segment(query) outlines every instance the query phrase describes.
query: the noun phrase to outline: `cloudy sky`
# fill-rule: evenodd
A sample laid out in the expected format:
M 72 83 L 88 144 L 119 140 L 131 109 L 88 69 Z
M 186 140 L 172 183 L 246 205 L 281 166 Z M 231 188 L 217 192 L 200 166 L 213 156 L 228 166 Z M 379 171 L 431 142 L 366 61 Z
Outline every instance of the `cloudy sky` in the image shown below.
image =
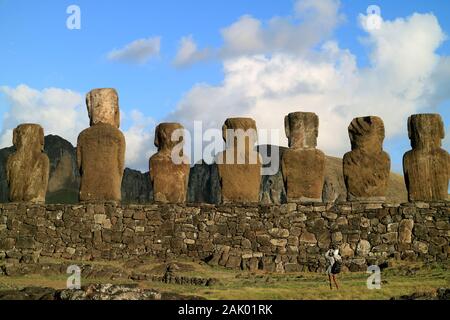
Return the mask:
M 153 139 L 155 125 L 160 122 L 177 121 L 192 131 L 194 121 L 203 121 L 203 128 L 220 128 L 226 117 L 241 116 L 254 117 L 260 129 L 281 129 L 280 144 L 286 146 L 282 120 L 287 113 L 295 111 L 313 111 L 320 116 L 319 147 L 329 155 L 342 156 L 350 147 L 347 130 L 349 122 L 356 116 L 377 115 L 384 119 L 386 130 L 385 149 L 391 154 L 394 171 L 401 172 L 401 157 L 409 148 L 406 126 L 407 117 L 413 113 L 438 112 L 444 118 L 447 134 L 443 147 L 450 148 L 450 1 L 285 0 L 244 0 L 140 1 L 136 0 L 94 1 L 83 0 L 51 1 L 0 0 L 0 148 L 11 145 L 11 130 L 22 122 L 40 123 L 48 134 L 58 134 L 75 144 L 78 133 L 89 125 L 84 98 L 89 90 L 99 87 L 115 87 L 119 92 L 123 131 L 127 141 L 127 167 L 147 170 L 148 157 L 154 152 Z M 81 9 L 81 29 L 67 29 L 67 8 L 74 4 Z M 380 24 L 375 29 L 366 8 L 375 3 L 381 10 Z

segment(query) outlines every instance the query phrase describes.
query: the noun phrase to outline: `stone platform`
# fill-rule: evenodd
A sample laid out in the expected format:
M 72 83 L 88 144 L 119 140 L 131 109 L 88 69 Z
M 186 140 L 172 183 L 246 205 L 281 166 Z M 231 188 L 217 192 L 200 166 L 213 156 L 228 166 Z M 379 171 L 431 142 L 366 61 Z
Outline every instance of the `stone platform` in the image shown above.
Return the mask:
M 448 261 L 450 232 L 450 201 L 431 203 L 380 204 L 374 203 L 349 203 L 327 204 L 322 203 L 271 205 L 236 204 L 230 205 L 211 205 L 199 204 L 175 205 L 171 204 L 119 205 L 112 203 L 100 203 L 73 205 L 46 205 L 6 204 L 0 205 L 0 258 L 18 262 L 36 262 L 41 256 L 78 260 L 124 260 L 139 256 L 154 256 L 165 259 L 175 259 L 179 257 L 189 257 L 233 269 L 254 270 L 260 269 L 273 272 L 314 271 L 323 271 L 325 267 L 324 254 L 332 244 L 339 245 L 345 268 L 354 271 L 365 270 L 368 265 L 380 264 L 391 258 L 429 262 L 438 261 Z

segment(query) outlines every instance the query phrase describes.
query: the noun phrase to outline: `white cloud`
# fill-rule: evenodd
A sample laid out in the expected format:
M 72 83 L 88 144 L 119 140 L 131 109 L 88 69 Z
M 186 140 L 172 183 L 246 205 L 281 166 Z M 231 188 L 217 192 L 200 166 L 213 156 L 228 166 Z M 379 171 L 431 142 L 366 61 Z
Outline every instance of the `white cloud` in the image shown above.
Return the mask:
M 84 105 L 84 97 L 80 94 L 70 90 L 55 88 L 48 88 L 41 91 L 31 88 L 23 84 L 15 88 L 7 87 L 0 87 L 0 93 L 5 94 L 9 105 L 9 110 L 3 114 L 3 118 L 2 129 L 0 135 L 0 147 L 6 147 L 12 145 L 12 130 L 21 123 L 37 123 L 43 126 L 45 134 L 56 134 L 61 136 L 68 140 L 73 144 L 76 144 L 77 134 L 89 124 L 86 107 Z
M 152 58 L 159 55 L 160 49 L 161 37 L 150 37 L 136 40 L 126 45 L 120 49 L 115 49 L 108 53 L 107 58 L 111 61 L 116 61 L 130 63 L 141 64 L 145 64 Z
M 15 88 L 7 87 L 0 87 L 0 92 L 6 96 L 8 103 L 8 109 L 3 115 L 3 120 L 0 132 L 0 148 L 12 146 L 12 132 L 14 128 L 23 123 L 37 123 L 43 127 L 45 135 L 53 134 L 62 137 L 76 146 L 78 134 L 89 126 L 89 119 L 86 108 L 83 94 L 69 90 L 56 88 L 48 88 L 40 91 L 23 84 Z M 153 142 L 154 133 L 148 129 L 154 127 L 155 121 L 136 110 L 132 110 L 130 113 L 121 111 L 122 122 L 130 123 L 127 130 L 123 130 L 127 145 L 126 152 L 126 166 L 144 171 L 148 171 L 148 158 L 155 150 Z
M 183 65 L 188 65 L 208 58 L 227 59 L 238 57 L 244 55 L 257 54 L 280 53 L 304 54 L 314 46 L 331 35 L 336 26 L 343 20 L 343 16 L 339 13 L 339 0 L 300 0 L 295 3 L 293 15 L 285 17 L 275 17 L 266 22 L 257 19 L 249 15 L 242 16 L 235 22 L 221 30 L 221 34 L 223 41 L 223 46 L 216 49 L 205 49 L 199 51 L 194 43 L 183 38 L 181 42 L 186 44 L 182 57 Z
M 154 128 L 156 123 L 152 118 L 146 117 L 138 110 L 132 110 L 126 117 L 130 116 L 132 125 L 127 130 L 123 132 L 126 140 L 126 165 L 130 168 L 141 170 L 142 172 L 148 171 L 148 161 L 150 156 L 156 151 L 156 147 L 154 145 L 154 132 L 149 130 L 149 128 Z
M 447 66 L 448 58 L 435 53 L 446 37 L 433 14 L 415 14 L 408 18 L 384 21 L 381 30 L 368 31 L 365 41 L 370 50 L 371 66 L 363 68 L 357 67 L 356 58 L 350 51 L 341 49 L 335 41 L 327 41 L 320 48 L 305 55 L 298 51 L 280 52 L 269 55 L 244 54 L 224 60 L 224 81 L 219 87 L 201 83 L 193 87 L 179 103 L 177 109 L 170 117 L 178 120 L 189 128 L 194 120 L 203 120 L 204 126 L 219 128 L 226 118 L 234 116 L 249 116 L 255 118 L 260 129 L 280 129 L 281 136 L 284 136 L 283 119 L 287 113 L 295 111 L 314 111 L 320 116 L 319 147 L 330 155 L 341 155 L 350 148 L 347 127 L 354 116 L 377 115 L 384 119 L 387 138 L 406 133 L 406 119 L 411 114 L 421 112 L 434 112 L 437 102 L 450 98 L 448 93 L 443 88 L 450 82 L 450 73 L 442 72 L 442 66 Z M 256 41 L 252 48 L 259 47 L 257 23 L 252 22 L 253 28 L 247 27 L 255 37 Z M 325 17 L 335 16 L 335 10 L 323 10 Z M 306 1 L 302 10 L 309 7 L 311 1 Z M 241 47 L 245 53 L 248 48 Z
M 180 40 L 178 51 L 173 63 L 177 67 L 183 67 L 208 58 L 210 54 L 208 49 L 198 50 L 197 44 L 195 42 L 191 34 L 190 36 L 184 37 Z
M 262 29 L 262 22 L 248 15 L 246 15 L 241 17 L 238 21 L 234 23 L 230 26 L 221 30 L 221 32 L 224 42 L 224 47 L 222 51 L 224 55 L 229 55 L 252 54 L 264 51 L 266 45 L 264 37 L 265 35 Z

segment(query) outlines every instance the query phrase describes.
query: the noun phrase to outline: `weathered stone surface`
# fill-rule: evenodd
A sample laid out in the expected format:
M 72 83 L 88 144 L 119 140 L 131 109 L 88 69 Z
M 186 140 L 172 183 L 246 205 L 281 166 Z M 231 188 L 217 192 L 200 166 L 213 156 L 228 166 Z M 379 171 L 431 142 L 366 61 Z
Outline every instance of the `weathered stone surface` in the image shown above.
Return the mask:
M 80 182 L 80 174 L 77 166 L 76 153 L 76 148 L 69 142 L 56 135 L 49 135 L 45 137 L 45 143 L 44 150 L 50 161 L 50 168 L 49 179 L 46 197 L 46 203 L 55 203 L 59 204 L 66 203 L 78 203 Z
M 269 230 L 269 234 L 274 237 L 277 238 L 287 238 L 289 235 L 289 230 L 287 229 L 273 228 Z
M 43 152 L 44 144 L 44 135 L 43 128 L 36 124 L 23 124 L 14 129 L 13 134 L 13 143 L 16 149 L 15 153 L 11 154 L 8 158 L 6 166 L 7 180 L 9 187 L 9 200 L 13 202 L 21 202 L 44 203 L 47 190 L 49 175 L 49 157 Z
M 344 243 L 340 245 L 339 249 L 340 255 L 344 258 L 349 258 L 354 256 L 354 251 L 351 247 L 349 243 Z
M 340 232 L 334 232 L 336 233 L 332 233 L 332 242 L 341 242 L 343 239 L 342 233 Z
M 383 142 L 385 135 L 383 122 L 379 117 L 369 116 L 368 117 L 356 118 L 352 121 L 348 129 L 351 143 L 352 151 L 344 154 L 343 165 L 344 178 L 347 188 L 349 201 L 362 200 L 368 200 L 383 201 L 385 198 L 389 180 L 390 166 L 390 158 L 388 154 L 383 151 Z
M 257 140 L 256 124 L 254 120 L 249 118 L 231 118 L 226 120 L 223 126 L 223 136 L 226 143 L 226 150 L 220 153 L 216 156 L 221 188 L 221 197 L 223 203 L 236 202 L 258 202 L 259 198 L 261 181 L 261 157 L 254 147 Z
M 120 117 L 117 92 L 113 89 L 96 89 L 87 94 L 86 102 L 89 114 L 91 127 L 81 132 L 78 138 L 77 149 L 77 161 L 81 176 L 80 195 L 80 201 L 121 201 L 121 188 L 122 178 L 124 170 L 125 150 L 126 145 L 124 136 L 118 128 L 120 124 Z
M 384 243 L 387 243 L 392 244 L 397 242 L 398 234 L 397 232 L 390 232 L 385 234 L 384 234 L 381 236 Z
M 410 201 L 432 201 L 447 200 L 448 194 L 448 186 L 450 175 L 450 157 L 447 151 L 441 148 L 441 141 L 445 136 L 443 121 L 439 114 L 419 114 L 411 116 L 408 120 L 408 131 L 411 142 L 412 149 L 405 154 L 403 160 L 403 165 L 404 175 Z
M 52 135 L 46 135 L 44 150 L 50 160 L 50 172 L 46 198 L 46 203 L 59 204 L 74 204 L 79 202 L 80 176 L 76 158 L 76 148 L 68 141 L 58 136 Z M 190 169 L 188 195 L 188 202 L 218 204 L 220 203 L 220 186 L 216 164 L 209 165 L 200 163 Z M 122 202 L 131 203 L 148 203 L 152 201 L 153 194 L 148 172 L 142 173 L 136 170 L 125 169 L 123 176 L 121 188 L 122 192 Z M 324 190 L 323 202 L 346 201 L 347 193 L 342 173 L 343 169 L 342 159 L 327 156 L 325 163 L 325 186 L 330 190 Z M 261 204 L 278 204 L 286 203 L 286 196 L 281 169 L 274 175 L 263 176 L 260 191 Z M 404 181 L 403 175 L 391 173 L 387 197 L 387 201 L 395 203 L 403 203 L 407 201 L 407 193 Z M 9 190 L 6 180 L 6 165 L 7 157 L 15 151 L 14 147 L 0 148 L 0 203 L 8 202 Z M 264 150 L 278 147 L 259 145 L 258 149 L 262 157 L 266 157 Z M 287 148 L 279 147 L 280 158 L 283 152 Z
M 215 164 L 208 165 L 208 164 L 201 162 L 190 168 L 188 188 L 187 193 L 188 191 L 187 199 L 188 197 L 188 202 L 195 203 L 200 203 L 219 204 L 221 197 L 219 177 L 217 165 Z
M 450 289 L 448 288 L 439 288 L 436 290 L 424 292 L 421 290 L 412 294 L 408 295 L 404 295 L 399 297 L 394 297 L 389 300 L 422 300 L 420 301 L 427 300 L 446 300 L 446 301 L 450 300 Z
M 276 168 L 277 172 L 270 175 L 263 175 L 262 178 L 260 192 L 260 202 L 264 204 L 282 204 L 287 202 L 286 197 L 286 193 L 284 184 L 283 177 L 280 166 L 281 161 L 283 154 L 288 148 L 278 146 L 274 145 L 259 145 L 257 148 L 258 153 L 260 154 L 264 164 L 262 168 Z M 278 156 L 278 159 L 275 157 Z
M 90 126 L 102 123 L 103 124 L 108 124 L 119 129 L 120 124 L 119 99 L 116 90 L 111 88 L 103 88 L 101 89 L 96 89 L 92 90 L 87 94 L 86 99 L 86 103 L 90 120 Z
M 289 149 L 284 152 L 282 158 L 281 165 L 288 201 L 321 201 L 325 174 L 325 157 L 324 153 L 316 148 L 318 132 L 319 120 L 317 115 L 313 113 L 302 112 L 290 113 L 285 118 L 285 129 L 289 142 Z
M 411 243 L 412 241 L 412 232 L 414 225 L 414 220 L 410 219 L 404 219 L 400 222 L 399 227 L 399 243 Z
M 166 260 L 186 257 L 233 269 L 252 270 L 261 269 L 272 272 L 291 272 L 288 270 L 304 270 L 319 271 L 325 268 L 324 254 L 331 246 L 339 246 L 344 265 L 352 271 L 359 271 L 366 263 L 377 264 L 391 257 L 408 260 L 429 262 L 446 260 L 449 254 L 448 245 L 450 239 L 447 203 L 429 203 L 428 207 L 412 204 L 373 209 L 345 204 L 335 204 L 320 212 L 313 211 L 323 206 L 316 204 L 299 205 L 295 203 L 273 206 L 249 204 L 231 205 L 156 204 L 150 205 L 129 205 L 103 202 L 78 205 L 42 205 L 0 204 L 0 256 L 7 264 L 32 263 L 42 257 L 62 258 L 79 261 L 95 259 L 117 260 L 152 256 Z M 5 268 L 6 275 L 27 273 L 26 268 Z M 335 220 L 333 214 L 342 215 Z M 364 227 L 368 220 L 371 226 Z M 409 214 L 413 217 L 401 219 Z
M 273 239 L 270 241 L 272 245 L 281 247 L 285 247 L 287 243 L 287 240 L 285 239 Z
M 420 241 L 414 241 L 413 246 L 415 250 L 423 254 L 427 254 L 428 252 L 428 244 Z
M 202 300 L 202 298 L 194 296 L 186 296 L 168 292 L 160 292 L 153 290 L 139 288 L 137 285 L 130 284 L 126 285 L 100 284 L 90 284 L 89 286 L 83 287 L 79 290 L 73 290 L 69 289 L 61 290 L 57 290 L 50 288 L 28 287 L 18 290 L 17 289 L 5 290 L 0 293 L 0 300 L 45 300 L 49 301 L 54 300 L 63 301 L 92 300 L 96 301 L 101 300 L 188 300 Z
M 149 162 L 150 174 L 150 178 L 153 188 L 154 199 L 156 202 L 171 203 L 181 203 L 186 202 L 190 167 L 188 158 L 183 153 L 184 135 L 183 126 L 177 123 L 160 123 L 155 130 L 155 145 L 158 149 L 158 152 L 150 158 Z
M 143 173 L 139 171 L 125 168 L 122 181 L 121 188 L 121 199 L 123 203 L 149 203 L 153 198 L 153 191 L 149 175 L 149 172 Z
M 300 237 L 300 243 L 304 244 L 313 245 L 317 244 L 317 240 L 315 235 L 314 234 L 307 231 L 304 231 Z
M 369 253 L 371 249 L 371 245 L 370 245 L 369 241 L 365 240 L 360 240 L 357 247 L 357 254 L 363 256 L 367 256 Z

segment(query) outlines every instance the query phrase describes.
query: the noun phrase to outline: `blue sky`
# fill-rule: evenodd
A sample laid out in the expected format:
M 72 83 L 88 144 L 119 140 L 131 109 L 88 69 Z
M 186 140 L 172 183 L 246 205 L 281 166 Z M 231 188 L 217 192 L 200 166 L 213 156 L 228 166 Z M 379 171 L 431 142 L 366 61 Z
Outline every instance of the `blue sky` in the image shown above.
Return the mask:
M 260 51 L 236 51 L 232 54 L 223 53 L 232 46 L 221 31 L 241 21 L 244 15 L 251 16 L 246 22 L 260 21 L 269 38 L 280 39 L 281 35 L 269 35 L 280 31 L 266 26 L 273 17 L 281 17 L 291 26 L 302 25 L 304 17 L 296 18 L 298 1 L 241 0 L 221 1 L 202 0 L 182 1 L 141 1 L 135 0 L 97 1 L 60 1 L 44 0 L 40 1 L 0 0 L 0 87 L 7 88 L 0 92 L 0 111 L 4 119 L 0 124 L 0 129 L 4 145 L 9 138 L 8 131 L 25 118 L 17 115 L 24 108 L 36 108 L 42 115 L 47 105 L 57 113 L 59 107 L 53 107 L 51 103 L 74 104 L 73 109 L 82 114 L 83 102 L 66 97 L 67 91 L 60 92 L 57 99 L 50 94 L 31 100 L 30 95 L 40 94 L 49 88 L 67 90 L 82 97 L 91 89 L 99 87 L 114 87 L 119 91 L 121 109 L 124 114 L 122 130 L 127 131 L 130 144 L 129 166 L 144 170 L 147 156 L 154 150 L 151 141 L 155 123 L 167 120 L 178 120 L 190 128 L 192 119 L 205 120 L 211 126 L 225 120 L 227 106 L 217 102 L 220 113 L 213 105 L 205 107 L 191 97 L 209 93 L 194 88 L 200 83 L 237 105 L 230 107 L 230 116 L 238 114 L 240 109 L 244 115 L 265 114 L 258 123 L 271 127 L 267 102 L 262 102 L 258 112 L 251 105 L 252 101 L 258 101 L 259 97 L 233 99 L 238 93 L 231 94 L 225 84 L 246 62 L 253 66 L 256 56 L 266 57 L 265 64 L 275 63 L 276 55 L 286 54 L 300 64 L 306 61 L 312 75 L 322 69 L 312 63 L 323 58 L 318 55 L 324 44 L 330 41 L 338 45 L 339 55 L 350 53 L 355 60 L 355 72 L 335 68 L 344 75 L 357 73 L 365 81 L 381 76 L 383 68 L 373 70 L 369 77 L 365 79 L 365 69 L 383 64 L 385 53 L 373 58 L 373 46 L 382 46 L 384 39 L 393 40 L 386 35 L 369 34 L 361 25 L 360 15 L 365 14 L 368 6 L 374 3 L 380 7 L 383 20 L 390 21 L 400 18 L 406 19 L 415 13 L 430 14 L 436 18 L 436 23 L 422 16 L 406 25 L 393 25 L 392 28 L 402 28 L 413 43 L 415 28 L 424 26 L 436 33 L 436 40 L 443 34 L 450 34 L 450 1 L 340 1 L 324 0 L 325 11 L 338 4 L 337 22 L 317 36 L 317 41 L 312 40 L 309 48 L 291 49 L 285 44 L 278 48 L 270 48 L 276 41 L 268 40 Z M 450 107 L 448 94 L 443 93 L 430 96 L 423 90 L 402 107 L 405 111 L 389 121 L 390 113 L 384 109 L 379 111 L 385 122 L 388 135 L 384 148 L 391 154 L 394 171 L 401 171 L 401 156 L 410 147 L 404 127 L 405 116 L 408 112 L 429 111 L 441 113 L 449 135 Z M 112 60 L 107 57 L 114 50 L 120 50 L 137 39 L 160 38 L 159 51 L 148 59 L 147 63 L 136 63 L 131 60 Z M 181 66 L 174 63 L 183 37 L 190 38 L 200 52 L 206 48 L 214 54 L 205 54 L 192 62 Z M 323 144 L 318 145 L 331 155 L 342 155 L 349 140 L 334 148 L 330 132 L 328 139 L 325 132 L 333 122 L 327 115 L 324 107 L 317 112 L 325 117 L 320 130 L 324 132 Z M 397 90 L 404 91 L 417 80 L 438 72 L 440 67 L 428 67 L 426 62 L 415 64 L 413 59 L 410 69 L 420 69 Z M 66 29 L 66 8 L 73 3 L 81 8 L 81 30 Z M 292 106 L 273 111 L 280 114 L 277 121 L 289 111 L 303 108 L 294 101 L 304 104 L 306 109 L 315 109 L 311 97 L 296 100 L 290 96 L 279 100 L 280 105 L 292 101 Z M 450 42 L 437 40 L 438 45 L 424 41 L 432 48 L 420 55 L 425 60 L 434 53 L 444 60 L 450 55 Z M 349 92 L 342 107 L 346 110 L 337 124 L 346 124 L 340 137 L 344 137 L 349 115 L 362 116 L 350 106 L 369 94 L 353 101 Z M 79 127 L 88 126 L 88 118 L 84 115 L 62 120 L 62 124 L 80 120 L 79 126 L 73 126 L 74 136 Z M 45 127 L 47 133 L 63 134 L 69 131 L 56 125 Z M 375 104 L 360 112 L 378 114 L 378 108 Z M 386 92 L 386 88 L 380 88 L 376 84 L 368 83 L 369 90 Z M 15 91 L 21 84 L 33 92 Z M 395 104 L 391 98 L 385 98 L 379 104 Z M 300 43 L 305 40 L 300 31 L 299 38 L 292 39 Z M 369 45 L 361 40 L 368 38 L 376 45 Z M 445 75 L 437 75 L 438 81 L 445 81 Z M 61 114 L 55 114 L 56 119 L 64 117 L 64 108 Z M 274 79 L 283 78 L 272 71 Z M 333 87 L 331 91 L 338 92 L 339 88 Z M 402 130 L 396 130 L 397 121 Z M 333 110 L 337 110 L 342 106 L 336 105 Z M 250 25 L 242 23 L 239 28 Z M 26 100 L 19 95 L 28 95 Z M 247 106 L 241 108 L 239 102 Z M 306 0 L 299 3 L 310 3 Z

